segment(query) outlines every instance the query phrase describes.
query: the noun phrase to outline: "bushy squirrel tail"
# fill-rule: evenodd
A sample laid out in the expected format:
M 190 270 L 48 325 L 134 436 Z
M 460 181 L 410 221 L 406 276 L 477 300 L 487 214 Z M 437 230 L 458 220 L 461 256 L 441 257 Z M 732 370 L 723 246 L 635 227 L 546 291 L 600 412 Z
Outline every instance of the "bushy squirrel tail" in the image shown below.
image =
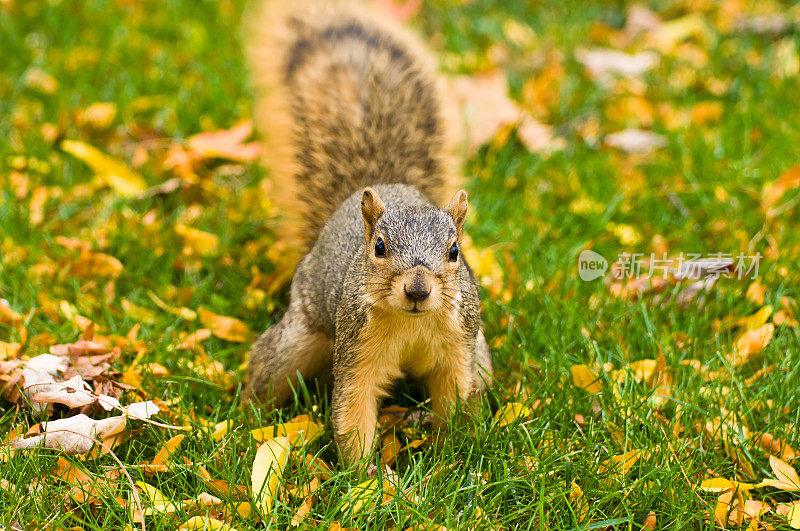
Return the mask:
M 312 245 L 326 221 L 343 200 L 364 186 L 386 183 L 412 184 L 437 205 L 443 205 L 461 184 L 454 155 L 456 116 L 443 94 L 434 62 L 416 37 L 362 3 L 338 0 L 256 0 L 245 15 L 245 45 L 256 99 L 255 120 L 265 142 L 264 161 L 273 179 L 274 200 L 285 216 L 282 235 L 298 245 Z

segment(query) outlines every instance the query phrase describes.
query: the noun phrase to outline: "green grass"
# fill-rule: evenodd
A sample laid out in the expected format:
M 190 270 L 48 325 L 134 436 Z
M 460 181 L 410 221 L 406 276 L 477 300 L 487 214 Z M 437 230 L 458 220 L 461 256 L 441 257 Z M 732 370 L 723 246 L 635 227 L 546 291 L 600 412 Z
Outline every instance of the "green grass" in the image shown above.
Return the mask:
M 719 328 L 715 322 L 750 315 L 761 307 L 744 296 L 750 281 L 720 279 L 701 307 L 615 298 L 603 281 L 584 282 L 578 277 L 577 255 L 588 247 L 613 260 L 620 252 L 654 252 L 665 244 L 670 253 L 762 252 L 759 275 L 768 304 L 780 307 L 782 297 L 798 298 L 799 237 L 796 205 L 769 221 L 760 206 L 761 189 L 800 161 L 800 111 L 797 75 L 780 78 L 779 47 L 800 45 L 796 25 L 780 36 L 720 31 L 716 6 L 702 13 L 712 38 L 692 37 L 638 85 L 622 83 L 607 88 L 588 78 L 572 53 L 578 47 L 609 46 L 603 27 L 621 28 L 628 8 L 622 2 L 428 2 L 412 23 L 430 39 L 450 73 L 469 74 L 490 66 L 501 49 L 513 97 L 524 99 L 524 83 L 556 61 L 564 70 L 543 118 L 567 141 L 564 149 L 547 158 L 528 152 L 516 136 L 483 148 L 464 165 L 473 209 L 467 229 L 478 248 L 492 247 L 503 269 L 509 299 L 484 293 L 484 322 L 500 377 L 477 413 L 463 420 L 440 448 L 428 447 L 401 455 L 395 468 L 406 493 L 353 518 L 342 510 L 350 489 L 364 478 L 338 465 L 330 433 L 330 396 L 310 383 L 286 409 L 272 412 L 248 412 L 238 404 L 239 385 L 216 384 L 186 365 L 195 353 L 177 355 L 167 348 L 201 326 L 160 311 L 146 293 L 150 290 L 174 306 L 199 307 L 241 319 L 256 333 L 279 318 L 289 299 L 286 288 L 255 303 L 249 286 L 266 291 L 273 264 L 275 212 L 259 185 L 265 174 L 256 164 L 222 173 L 216 164 L 199 168 L 203 185 L 156 197 L 124 200 L 106 189 L 87 192 L 92 170 L 57 147 L 61 139 L 80 139 L 132 164 L 137 146 L 157 146 L 137 169 L 151 186 L 173 176 L 161 167 L 170 140 L 231 126 L 251 115 L 251 103 L 238 35 L 243 1 L 110 2 L 11 2 L 0 2 L 0 297 L 25 317 L 30 338 L 49 333 L 56 342 L 74 342 L 81 332 L 64 317 L 46 310 L 48 301 L 66 300 L 104 328 L 101 333 L 125 335 L 139 320 L 122 309 L 122 298 L 153 311 L 154 322 L 142 324 L 143 363 L 163 363 L 172 375 L 142 381 L 146 395 L 177 400 L 174 410 L 214 423 L 230 418 L 235 428 L 219 443 L 197 430 L 186 438 L 178 453 L 193 462 L 152 478 L 131 467 L 132 479 L 147 481 L 178 501 L 208 490 L 199 477 L 200 464 L 218 479 L 247 486 L 257 445 L 248 430 L 314 411 L 328 431 L 308 449 L 333 465 L 335 474 L 323 484 L 309 518 L 362 528 L 404 527 L 432 522 L 450 528 L 639 529 L 652 510 L 661 529 L 714 529 L 706 517 L 716 498 L 689 487 L 712 473 L 749 482 L 772 476 L 766 455 L 757 442 L 764 431 L 800 447 L 799 329 L 780 325 L 761 356 L 734 370 L 727 360 L 737 332 Z M 0 488 L 0 529 L 17 521 L 27 528 L 115 529 L 130 524 L 130 515 L 115 497 L 128 503 L 132 490 L 124 481 L 96 506 L 75 506 L 64 498 L 65 485 L 48 474 L 60 456 L 48 450 L 14 455 L 0 470 L 10 488 Z M 572 385 L 569 368 L 577 364 L 619 367 L 663 355 L 673 377 L 670 400 L 654 404 L 652 388 L 629 380 L 613 393 L 610 373 L 600 370 L 604 390 L 593 395 Z M 632 94 L 651 104 L 653 130 L 666 136 L 668 146 L 648 157 L 626 156 L 580 135 L 590 123 L 602 134 L 647 122 L 646 112 L 614 112 Z M 77 237 L 124 263 L 109 298 L 106 279 L 70 275 L 79 254 L 55 243 L 58 236 Z M 219 255 L 197 259 L 195 270 L 175 265 L 184 256 L 175 223 L 184 223 L 220 236 Z M 174 432 L 138 423 L 135 437 L 114 450 L 126 466 L 148 461 Z M 248 347 L 213 337 L 203 344 L 207 354 L 238 375 Z M 119 110 L 110 128 L 97 131 L 80 124 L 80 109 L 98 101 L 113 102 Z M 492 422 L 493 408 L 512 400 L 532 404 L 544 402 L 521 422 L 502 428 Z M 623 479 L 606 477 L 600 463 L 634 448 L 649 452 Z M 710 100 L 723 106 L 718 120 L 672 125 L 670 118 Z M 37 422 L 24 410 L 0 401 L 0 438 L 14 426 Z M 25 84 L 26 74 L 39 67 L 57 80 L 58 88 L 49 95 Z M 286 528 L 300 502 L 284 495 L 273 509 L 275 527 Z M 42 223 L 30 224 L 31 201 L 37 186 L 48 190 Z M 513 19 L 534 29 L 533 41 L 521 45 L 508 35 L 507 22 Z M 651 7 L 666 19 L 685 15 L 688 3 L 655 1 Z M 725 441 L 703 427 L 715 418 L 743 427 Z M 569 500 L 573 479 L 590 502 L 585 520 Z M 681 362 L 688 359 L 729 374 L 707 381 Z M 642 237 L 634 243 L 621 243 L 608 222 L 634 227 Z M 402 384 L 392 402 L 413 407 L 424 396 Z M 175 519 L 149 517 L 147 529 L 173 529 L 189 515 L 180 512 Z M 755 497 L 774 503 L 798 499 L 796 495 L 761 489 Z M 94 473 L 119 466 L 108 456 L 85 464 Z M 230 523 L 239 529 L 265 527 L 259 520 L 236 517 Z M 301 485 L 307 479 L 301 466 L 283 480 Z M 0 341 L 18 341 L 14 329 L 0 325 Z M 136 352 L 125 352 L 115 366 L 128 370 Z M 587 213 L 573 206 L 580 198 L 600 205 Z M 773 369 L 750 385 L 744 380 L 765 366 Z M 57 138 L 46 141 L 42 125 L 56 126 Z M 699 66 L 689 66 L 694 53 L 708 54 Z M 36 264 L 51 264 L 50 273 L 34 274 Z M 19 176 L 27 181 L 28 191 L 17 196 Z M 777 529 L 788 528 L 783 517 L 770 518 Z M 787 11 L 782 5 L 763 4 L 759 9 Z M 44 347 L 28 345 L 25 355 L 35 355 Z

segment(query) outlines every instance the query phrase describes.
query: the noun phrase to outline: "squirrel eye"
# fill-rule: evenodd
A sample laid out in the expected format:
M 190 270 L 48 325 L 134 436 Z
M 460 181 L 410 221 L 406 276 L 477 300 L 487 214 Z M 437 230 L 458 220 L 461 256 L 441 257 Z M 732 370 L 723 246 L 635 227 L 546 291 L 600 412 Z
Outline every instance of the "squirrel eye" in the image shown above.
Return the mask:
M 385 258 L 386 256 L 386 251 L 384 241 L 379 237 L 376 242 L 375 247 L 375 256 L 379 258 Z
M 458 249 L 455 243 L 453 243 L 449 251 L 449 255 L 448 257 L 450 262 L 453 262 L 457 261 L 458 255 Z

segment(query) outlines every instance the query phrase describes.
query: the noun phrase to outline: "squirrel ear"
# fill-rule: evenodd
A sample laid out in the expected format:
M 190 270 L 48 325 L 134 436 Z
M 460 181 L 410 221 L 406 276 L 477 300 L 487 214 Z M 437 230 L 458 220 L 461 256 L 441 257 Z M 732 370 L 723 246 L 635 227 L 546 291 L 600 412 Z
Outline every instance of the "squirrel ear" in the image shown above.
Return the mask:
M 467 194 L 464 190 L 459 190 L 444 209 L 450 214 L 454 221 L 458 232 L 458 238 L 461 239 L 463 226 L 464 224 L 468 207 Z
M 385 206 L 381 199 L 375 190 L 370 187 L 366 187 L 362 193 L 361 204 L 361 210 L 366 229 L 365 236 L 368 243 L 371 238 L 375 224 L 380 216 L 385 212 Z

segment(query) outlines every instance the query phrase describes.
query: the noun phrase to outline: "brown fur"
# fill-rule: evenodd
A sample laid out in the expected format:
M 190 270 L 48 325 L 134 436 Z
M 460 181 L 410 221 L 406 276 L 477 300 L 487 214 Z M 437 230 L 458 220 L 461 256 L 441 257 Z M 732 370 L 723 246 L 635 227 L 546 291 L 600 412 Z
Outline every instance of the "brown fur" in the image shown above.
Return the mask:
M 411 373 L 426 382 L 439 426 L 452 411 L 452 404 L 483 388 L 491 376 L 491 356 L 482 332 L 477 282 L 459 250 L 468 206 L 466 193 L 458 190 L 443 211 L 434 205 L 445 204 L 457 181 L 450 154 L 450 132 L 432 63 L 415 38 L 359 5 L 348 2 L 274 2 L 269 0 L 253 10 L 248 50 L 257 96 L 257 120 L 269 147 L 265 156 L 285 211 L 299 214 L 285 229 L 308 250 L 293 276 L 290 308 L 279 323 L 266 330 L 250 352 L 247 398 L 275 406 L 287 400 L 300 375 L 307 380 L 333 372 L 333 416 L 336 441 L 346 462 L 354 462 L 372 451 L 379 403 L 395 380 Z
M 255 117 L 266 147 L 263 159 L 277 185 L 275 199 L 284 214 L 283 231 L 296 245 L 311 245 L 329 216 L 352 192 L 375 183 L 396 183 L 413 184 L 436 204 L 443 204 L 462 183 L 454 157 L 457 121 L 453 113 L 445 111 L 443 88 L 433 61 L 418 38 L 358 1 L 269 0 L 256 3 L 246 16 L 246 50 L 256 97 Z

